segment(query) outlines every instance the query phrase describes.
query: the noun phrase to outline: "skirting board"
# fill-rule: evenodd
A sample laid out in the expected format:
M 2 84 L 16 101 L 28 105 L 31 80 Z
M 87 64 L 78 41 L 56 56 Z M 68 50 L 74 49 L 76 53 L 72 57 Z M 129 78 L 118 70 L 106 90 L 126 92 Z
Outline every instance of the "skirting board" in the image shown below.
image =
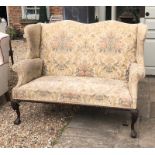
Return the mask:
M 146 76 L 147 75 L 155 75 L 155 67 L 145 67 Z

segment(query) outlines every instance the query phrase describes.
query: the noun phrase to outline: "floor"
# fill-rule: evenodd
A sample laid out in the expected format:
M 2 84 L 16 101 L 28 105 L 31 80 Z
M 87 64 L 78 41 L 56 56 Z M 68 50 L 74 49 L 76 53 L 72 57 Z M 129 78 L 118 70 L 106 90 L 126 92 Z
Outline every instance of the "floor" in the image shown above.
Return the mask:
M 136 127 L 138 132 L 138 138 L 134 139 L 130 137 L 130 124 L 129 119 L 130 121 L 129 115 L 121 111 L 115 112 L 108 111 L 110 112 L 105 114 L 105 113 L 100 111 L 96 112 L 96 110 L 92 110 L 92 112 L 82 112 L 74 117 L 70 123 L 66 128 L 62 135 L 55 146 L 54 147 L 58 148 L 62 147 L 69 148 L 108 148 L 118 148 L 122 147 L 124 148 L 155 147 L 155 118 L 139 120 L 139 121 Z M 129 126 L 123 126 L 124 123 Z
M 70 107 L 61 106 L 55 105 L 56 106 L 46 104 L 32 103 L 21 103 L 22 123 L 18 126 L 14 125 L 13 123 L 15 116 L 15 114 L 10 107 L 10 103 L 5 101 L 4 97 L 0 97 L 0 103 L 3 99 L 3 104 L 1 104 L 0 109 L 0 147 L 25 147 L 23 148 L 32 147 L 40 147 L 69 148 L 126 148 L 155 147 L 155 118 L 140 118 L 136 124 L 136 128 L 138 132 L 138 138 L 134 139 L 130 137 L 130 113 L 126 111 L 106 109 L 101 108 L 87 107 L 84 106 L 79 108 L 75 114 L 68 113 L 70 108 Z M 71 116 L 71 121 L 64 126 L 65 119 L 70 119 Z
M 72 108 L 68 106 L 65 106 L 50 104 L 23 102 L 20 103 L 21 119 L 22 123 L 19 125 L 14 125 L 13 121 L 15 120 L 16 116 L 15 112 L 11 109 L 10 102 L 6 102 L 4 96 L 1 96 L 0 99 L 0 148 L 50 148 L 54 145 L 56 140 L 58 139 L 61 134 L 63 129 L 67 125 L 70 120 L 72 116 Z

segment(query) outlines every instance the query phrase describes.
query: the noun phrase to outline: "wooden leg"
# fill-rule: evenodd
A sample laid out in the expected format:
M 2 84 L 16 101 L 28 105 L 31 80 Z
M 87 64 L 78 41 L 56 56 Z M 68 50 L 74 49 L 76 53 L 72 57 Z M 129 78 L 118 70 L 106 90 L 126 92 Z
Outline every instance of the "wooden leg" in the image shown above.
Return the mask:
M 136 109 L 134 110 L 132 110 L 131 113 L 131 137 L 133 138 L 137 138 L 137 133 L 135 129 L 135 126 L 134 126 L 138 118 L 138 110 Z
M 19 104 L 18 103 L 20 102 L 16 101 L 11 101 L 11 106 L 16 113 L 17 115 L 17 117 L 14 122 L 15 125 L 19 125 L 21 123 L 20 116 Z
M 4 94 L 7 101 L 10 101 L 10 96 L 9 92 L 7 92 Z
M 11 59 L 12 65 L 14 64 L 13 53 L 11 53 L 10 57 L 11 55 Z
M 11 58 L 12 66 L 14 64 L 13 53 L 11 42 L 11 39 L 9 43 L 10 47 L 9 56 L 11 56 Z

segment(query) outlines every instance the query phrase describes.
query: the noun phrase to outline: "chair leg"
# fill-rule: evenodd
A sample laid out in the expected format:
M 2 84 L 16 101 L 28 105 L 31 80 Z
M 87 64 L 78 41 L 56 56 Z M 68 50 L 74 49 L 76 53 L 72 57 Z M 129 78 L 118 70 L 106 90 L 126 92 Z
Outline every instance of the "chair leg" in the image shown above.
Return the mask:
M 16 101 L 11 101 L 11 105 L 12 109 L 16 112 L 17 116 L 17 117 L 14 122 L 15 125 L 19 125 L 21 123 L 20 116 L 19 104 L 18 103 L 20 102 Z
M 138 118 L 139 113 L 137 109 L 133 110 L 131 112 L 131 137 L 133 138 L 137 138 L 137 133 L 135 129 L 135 124 Z
M 10 57 L 11 55 L 11 59 L 12 65 L 14 64 L 13 53 L 11 53 Z
M 10 99 L 10 95 L 8 91 L 4 94 L 7 101 L 8 101 L 12 100 Z
M 11 58 L 12 66 L 14 64 L 13 53 L 11 42 L 11 39 L 9 43 L 10 47 L 9 56 L 11 56 Z

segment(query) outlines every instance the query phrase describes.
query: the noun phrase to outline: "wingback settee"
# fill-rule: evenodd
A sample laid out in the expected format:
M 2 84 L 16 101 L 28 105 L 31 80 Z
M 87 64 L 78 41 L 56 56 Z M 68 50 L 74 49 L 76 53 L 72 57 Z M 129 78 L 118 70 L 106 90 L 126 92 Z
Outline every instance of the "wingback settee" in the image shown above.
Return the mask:
M 13 69 L 18 75 L 18 84 L 13 88 L 12 95 L 13 100 L 12 105 L 13 109 L 17 112 L 17 118 L 14 123 L 19 125 L 20 121 L 19 101 L 29 101 L 54 103 L 75 104 L 93 106 L 109 107 L 123 109 L 131 110 L 132 114 L 131 133 L 132 138 L 137 136 L 136 132 L 134 128 L 134 124 L 136 121 L 138 116 L 137 103 L 137 92 L 139 80 L 144 78 L 145 75 L 143 53 L 143 48 L 146 31 L 146 26 L 142 24 L 128 24 L 116 21 L 107 21 L 90 24 L 84 24 L 72 21 L 62 21 L 45 25 L 41 23 L 29 25 L 25 27 L 25 36 L 27 40 L 28 49 L 27 54 L 27 59 L 20 62 L 14 65 Z

